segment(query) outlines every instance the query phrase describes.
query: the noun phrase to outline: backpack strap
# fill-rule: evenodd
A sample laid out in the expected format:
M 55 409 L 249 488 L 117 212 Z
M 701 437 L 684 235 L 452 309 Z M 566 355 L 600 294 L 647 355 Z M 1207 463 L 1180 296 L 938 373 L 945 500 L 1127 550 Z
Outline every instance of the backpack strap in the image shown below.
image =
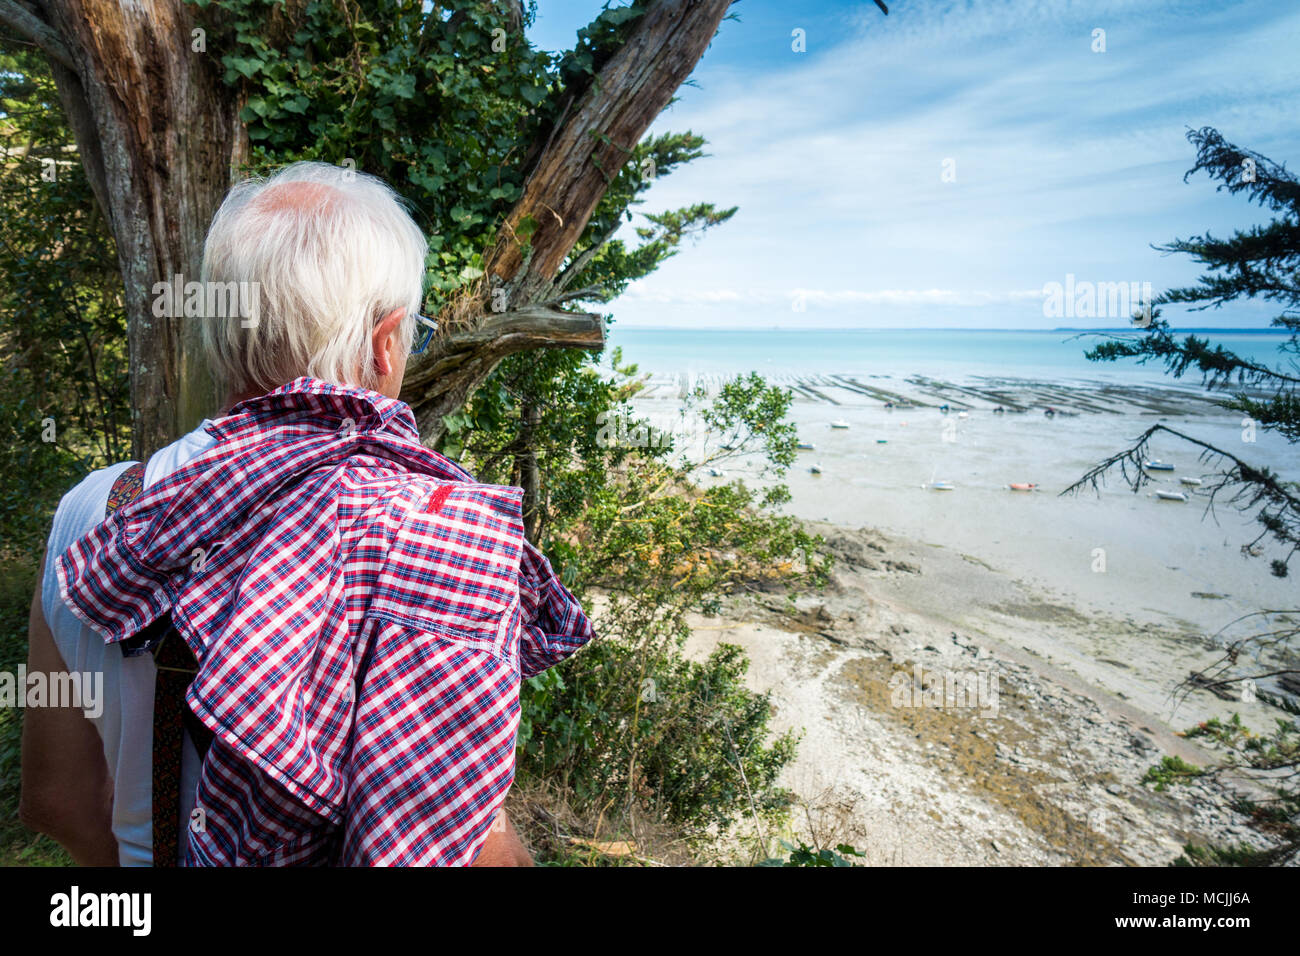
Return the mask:
M 180 783 L 184 731 L 188 730 L 201 760 L 205 757 L 214 735 L 196 718 L 186 703 L 185 694 L 198 668 L 198 662 L 190 648 L 172 625 L 170 613 L 157 619 L 137 634 L 118 644 L 124 657 L 152 653 L 156 667 L 152 738 L 152 798 L 153 864 L 157 867 L 176 867 L 178 862 L 180 828 L 188 823 L 180 819 Z M 105 516 L 132 502 L 144 489 L 144 464 L 134 462 L 116 479 L 108 497 Z

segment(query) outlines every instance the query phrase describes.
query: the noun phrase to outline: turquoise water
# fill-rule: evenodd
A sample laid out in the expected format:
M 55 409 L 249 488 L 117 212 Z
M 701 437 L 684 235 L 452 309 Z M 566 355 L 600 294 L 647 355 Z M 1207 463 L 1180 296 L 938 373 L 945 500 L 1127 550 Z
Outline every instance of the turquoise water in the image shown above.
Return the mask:
M 614 325 L 609 334 L 608 347 L 622 347 L 625 361 L 636 362 L 643 371 L 662 373 L 731 374 L 753 370 L 766 373 L 923 374 L 963 380 L 974 376 L 1041 377 L 1134 381 L 1167 379 L 1160 364 L 1139 365 L 1134 361 L 1095 363 L 1084 359 L 1084 352 L 1103 340 L 1095 335 L 1058 331 L 908 329 L 904 330 L 849 329 L 777 330 L 700 330 L 625 328 Z M 1199 336 L 1240 355 L 1275 367 L 1289 356 L 1277 351 L 1288 337 L 1278 333 L 1198 332 Z M 1196 384 L 1200 379 L 1185 377 L 1185 384 Z

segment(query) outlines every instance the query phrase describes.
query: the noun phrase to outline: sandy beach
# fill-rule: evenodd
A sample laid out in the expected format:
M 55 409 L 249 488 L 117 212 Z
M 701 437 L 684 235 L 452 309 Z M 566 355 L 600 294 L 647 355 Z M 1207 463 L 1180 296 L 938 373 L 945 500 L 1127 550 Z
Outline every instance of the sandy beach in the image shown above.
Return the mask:
M 1167 698 L 1175 675 L 1208 663 L 1217 655 L 1175 626 L 1162 628 L 1128 619 L 1084 617 L 1000 572 L 949 549 L 824 524 L 817 527 L 840 559 L 831 588 L 799 600 L 793 614 L 782 595 L 735 598 L 718 618 L 695 617 L 687 653 L 701 658 L 720 642 L 741 645 L 750 656 L 749 686 L 773 694 L 776 731 L 803 731 L 797 759 L 780 781 L 800 796 L 794 834 L 811 841 L 850 842 L 874 865 L 1166 865 L 1191 841 L 1266 844 L 1231 807 L 1226 782 L 1203 782 L 1158 794 L 1139 780 L 1166 753 L 1203 765 L 1206 751 L 1175 732 L 1210 716 L 1239 712 L 1257 727 L 1270 716 L 1264 704 L 1237 704 L 1199 690 L 1175 710 Z M 923 685 L 954 674 L 996 691 L 995 699 L 973 695 L 925 704 L 918 693 L 899 705 L 897 688 L 913 687 L 919 665 Z M 1094 647 L 1094 659 L 1064 649 Z
M 1220 410 L 1198 388 L 1006 379 L 964 385 L 917 376 L 790 376 L 796 396 L 790 417 L 810 444 L 786 480 L 794 495 L 788 512 L 810 522 L 838 558 L 834 584 L 826 592 L 801 598 L 793 615 L 783 595 L 750 595 L 733 599 L 719 618 L 696 618 L 688 652 L 703 655 L 720 641 L 745 647 L 751 660 L 751 686 L 772 692 L 777 729 L 803 731 L 798 760 L 782 781 L 799 795 L 806 809 L 795 815 L 804 836 L 828 835 L 865 849 L 872 864 L 1169 864 L 1188 841 L 1266 845 L 1230 806 L 1231 779 L 1160 792 L 1139 783 L 1164 754 L 1207 764 L 1210 754 L 1177 732 L 1211 717 L 1237 713 L 1252 727 L 1268 727 L 1280 712 L 1259 701 L 1224 700 L 1205 690 L 1176 695 L 1177 683 L 1220 657 L 1214 635 L 1240 615 L 1262 607 L 1295 607 L 1294 582 L 1270 577 L 1261 557 L 1243 558 L 1240 547 L 1255 536 L 1237 513 L 1221 509 L 1209 516 L 1194 491 L 1177 480 L 1209 472 L 1186 448 L 1169 439 L 1153 445 L 1153 456 L 1176 463 L 1159 486 L 1193 491 L 1186 504 L 1133 494 L 1116 476 L 1100 495 L 1057 496 L 1095 462 L 1121 449 L 1156 420 L 1222 444 L 1243 442 L 1239 417 Z M 679 412 L 683 382 L 659 377 L 637 403 L 638 412 L 669 429 Z M 1247 453 L 1290 478 L 1297 477 L 1295 454 L 1283 444 L 1258 435 Z M 755 480 L 756 464 L 742 457 L 725 461 L 702 481 Z M 949 675 L 948 702 L 921 698 L 933 675 Z M 1008 491 L 1009 482 L 1034 482 L 1034 493 Z M 932 481 L 953 482 L 953 491 L 933 491 Z

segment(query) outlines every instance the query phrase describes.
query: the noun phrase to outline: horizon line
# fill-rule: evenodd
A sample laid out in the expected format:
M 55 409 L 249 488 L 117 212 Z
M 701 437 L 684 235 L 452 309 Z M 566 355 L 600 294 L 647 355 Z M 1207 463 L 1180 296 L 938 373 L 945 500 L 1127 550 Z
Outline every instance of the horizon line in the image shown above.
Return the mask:
M 1058 332 L 1140 332 L 1144 329 L 1132 326 L 1118 327 L 1055 327 L 1047 329 L 1008 327 L 927 326 L 750 326 L 740 327 L 638 325 L 622 325 L 626 329 L 653 331 L 785 332 L 818 331 L 941 331 L 1053 333 Z M 1229 333 L 1271 333 L 1281 335 L 1294 334 L 1287 330 L 1272 326 L 1228 327 L 1198 326 L 1171 328 L 1174 333 L 1216 332 Z M 619 327 L 617 320 L 611 328 L 611 332 Z

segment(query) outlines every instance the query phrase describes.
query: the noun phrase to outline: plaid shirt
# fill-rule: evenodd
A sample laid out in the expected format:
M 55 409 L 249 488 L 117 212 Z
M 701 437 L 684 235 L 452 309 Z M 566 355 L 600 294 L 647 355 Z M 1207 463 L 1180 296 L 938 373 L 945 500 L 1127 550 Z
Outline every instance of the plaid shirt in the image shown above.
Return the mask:
M 150 487 L 70 547 L 55 567 L 64 603 L 110 643 L 127 639 L 166 612 L 201 664 L 186 701 L 214 736 L 197 785 L 203 828 L 188 835 L 190 865 L 290 864 L 395 865 L 468 864 L 474 860 L 513 779 L 520 682 L 572 654 L 594 635 L 577 602 L 522 534 L 521 489 L 475 483 L 462 468 L 421 444 L 410 407 L 375 393 L 306 377 L 239 405 L 209 426 L 218 443 Z

